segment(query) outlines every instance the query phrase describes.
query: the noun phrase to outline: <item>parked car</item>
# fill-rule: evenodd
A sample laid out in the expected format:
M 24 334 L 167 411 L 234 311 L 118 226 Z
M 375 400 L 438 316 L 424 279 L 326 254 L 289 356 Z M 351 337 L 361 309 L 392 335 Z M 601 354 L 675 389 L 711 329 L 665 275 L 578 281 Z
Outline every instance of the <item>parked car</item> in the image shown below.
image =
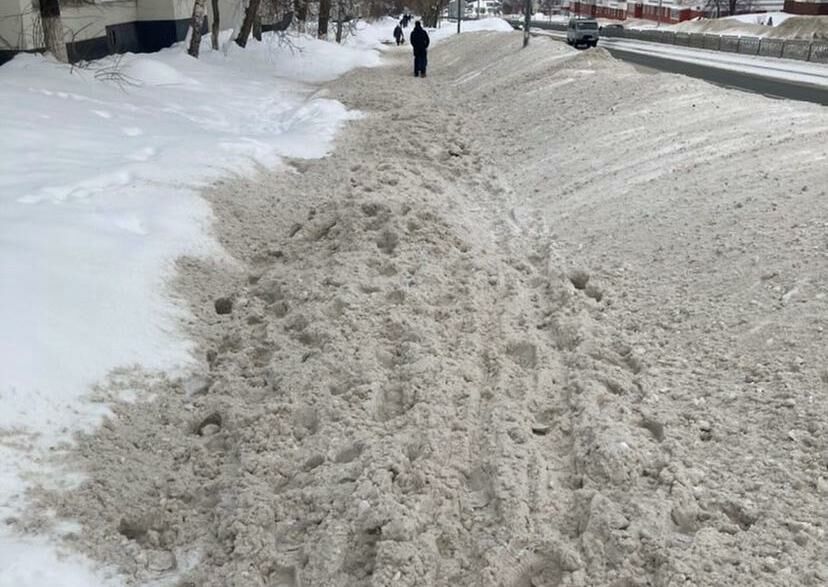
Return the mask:
M 570 18 L 567 28 L 567 43 L 573 46 L 582 45 L 596 47 L 599 37 L 599 26 L 597 21 L 593 19 L 588 19 Z
M 617 32 L 625 30 L 623 24 L 617 23 L 610 23 L 599 27 L 599 33 L 603 33 L 605 31 L 609 33 Z

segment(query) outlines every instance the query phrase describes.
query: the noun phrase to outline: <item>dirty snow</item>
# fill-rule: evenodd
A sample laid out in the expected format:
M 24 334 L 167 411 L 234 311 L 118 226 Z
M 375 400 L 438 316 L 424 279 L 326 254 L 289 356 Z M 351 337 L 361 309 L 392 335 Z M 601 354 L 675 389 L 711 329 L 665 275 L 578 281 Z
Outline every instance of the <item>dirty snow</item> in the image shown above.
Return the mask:
M 264 171 L 256 178 L 219 180 L 206 190 L 219 242 L 233 260 L 190 256 L 179 259 L 173 289 L 194 319 L 185 326 L 199 350 L 192 374 L 182 378 L 136 369 L 109 379 L 108 392 L 136 391 L 138 402 L 114 402 L 112 415 L 62 458 L 82 468 L 87 477 L 74 490 L 33 489 L 34 504 L 15 526 L 41 529 L 67 518 L 82 526 L 66 544 L 119 569 L 127 584 L 242 585 L 820 585 L 828 580 L 824 553 L 828 391 L 826 209 L 828 115 L 818 106 L 733 92 L 680 76 L 639 74 L 599 49 L 580 52 L 538 37 L 521 52 L 521 34 L 488 32 L 449 38 L 431 50 L 429 79 L 412 79 L 408 49 L 390 49 L 386 66 L 353 72 L 324 85 L 325 95 L 367 115 L 346 125 L 328 158 L 284 161 L 288 170 Z M 232 301 L 231 313 L 216 315 L 216 298 Z
M 377 65 L 378 53 L 370 48 L 339 48 L 307 38 L 296 39 L 301 53 L 279 44 L 277 36 L 267 35 L 263 45 L 252 41 L 246 52 L 229 43 L 224 54 L 204 50 L 200 61 L 189 58 L 180 46 L 151 55 L 130 55 L 95 62 L 90 69 L 71 69 L 41 56 L 22 55 L 0 68 L 0 154 L 0 356 L 0 471 L 0 515 L 16 512 L 24 497 L 20 475 L 45 474 L 39 452 L 67 438 L 71 432 L 95 424 L 106 409 L 105 403 L 80 401 L 112 368 L 139 364 L 146 369 L 174 369 L 192 363 L 192 342 L 182 335 L 180 325 L 188 315 L 165 284 L 173 272 L 175 258 L 183 254 L 221 256 L 222 252 L 207 231 L 213 214 L 195 190 L 220 176 L 251 173 L 256 166 L 274 166 L 282 156 L 315 157 L 324 156 L 339 125 L 353 117 L 340 102 L 312 96 L 315 88 L 299 82 L 332 79 L 353 67 Z M 17 551 L 33 553 L 35 548 L 15 549 L 8 545 L 0 550 L 0 584 L 26 585 L 26 566 L 35 573 L 30 584 L 45 585 L 42 565 L 31 565 Z M 75 585 L 72 573 L 55 568 L 56 585 Z

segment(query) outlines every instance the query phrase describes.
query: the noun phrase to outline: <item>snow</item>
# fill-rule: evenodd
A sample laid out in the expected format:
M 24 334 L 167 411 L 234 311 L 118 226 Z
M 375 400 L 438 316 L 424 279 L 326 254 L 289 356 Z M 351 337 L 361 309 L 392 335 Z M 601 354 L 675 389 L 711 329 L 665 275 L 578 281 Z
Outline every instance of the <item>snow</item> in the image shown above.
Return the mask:
M 87 562 L 79 557 L 58 557 L 52 546 L 42 541 L 22 540 L 18 539 L 10 540 L 0 537 L 0 587 L 86 587 L 107 585 L 114 586 L 122 584 L 116 578 L 91 570 Z
M 798 15 L 796 15 L 779 11 L 775 12 L 742 14 L 728 17 L 722 20 L 733 21 L 737 21 L 749 24 L 754 24 L 767 25 L 768 19 L 772 18 L 772 26 L 779 26 L 787 19 Z
M 399 20 L 388 17 L 371 22 L 358 22 L 356 35 L 347 38 L 343 44 L 347 47 L 354 47 L 364 49 L 378 49 L 383 50 L 392 48 L 392 32 Z M 461 21 L 461 33 L 484 31 L 512 31 L 513 29 L 504 18 L 494 17 Z M 438 24 L 437 28 L 427 28 L 431 42 L 435 43 L 455 35 L 457 31 L 457 22 L 443 19 Z M 404 30 L 406 42 L 413 28 L 413 22 Z
M 484 18 L 475 20 L 465 20 L 461 22 L 461 32 L 498 31 L 510 31 L 514 30 L 510 24 L 505 20 L 501 18 Z M 436 30 L 429 29 L 429 34 L 432 42 L 441 40 L 456 34 L 457 27 L 457 23 L 445 20 L 441 20 Z
M 0 452 L 0 520 L 15 514 L 22 505 L 26 475 L 47 475 L 42 455 L 75 431 L 95 424 L 106 411 L 105 404 L 86 401 L 87 390 L 115 367 L 138 364 L 147 369 L 176 371 L 191 363 L 191 344 L 178 329 L 187 314 L 167 295 L 165 284 L 179 255 L 223 255 L 209 233 L 211 210 L 197 194 L 198 188 L 222 176 L 253 173 L 256 165 L 275 166 L 281 157 L 321 157 L 328 151 L 339 125 L 359 114 L 347 111 L 341 103 L 314 95 L 315 88 L 305 83 L 332 79 L 353 68 L 378 65 L 377 38 L 353 39 L 343 47 L 307 37 L 293 38 L 293 47 L 281 43 L 278 35 L 268 33 L 261 44 L 252 39 L 245 50 L 225 41 L 223 52 L 212 52 L 206 42 L 199 61 L 187 56 L 182 45 L 156 53 L 103 59 L 88 69 L 71 69 L 44 56 L 20 55 L 0 69 L 0 223 Z M 60 560 L 45 542 L 23 542 L 0 533 L 0 587 L 103 585 L 77 558 Z

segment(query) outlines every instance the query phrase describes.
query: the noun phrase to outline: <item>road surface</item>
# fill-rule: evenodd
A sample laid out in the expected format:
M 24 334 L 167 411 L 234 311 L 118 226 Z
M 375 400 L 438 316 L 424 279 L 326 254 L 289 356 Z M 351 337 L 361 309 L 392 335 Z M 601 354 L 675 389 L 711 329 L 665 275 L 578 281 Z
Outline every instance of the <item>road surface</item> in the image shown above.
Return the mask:
M 680 74 L 705 80 L 721 86 L 765 95 L 770 97 L 812 102 L 828 106 L 828 66 L 780 59 L 751 59 L 747 56 L 670 46 L 640 41 L 632 41 L 624 39 L 602 38 L 599 44 L 617 58 L 639 66 L 661 71 Z M 545 35 L 565 42 L 565 32 L 534 29 L 533 34 Z

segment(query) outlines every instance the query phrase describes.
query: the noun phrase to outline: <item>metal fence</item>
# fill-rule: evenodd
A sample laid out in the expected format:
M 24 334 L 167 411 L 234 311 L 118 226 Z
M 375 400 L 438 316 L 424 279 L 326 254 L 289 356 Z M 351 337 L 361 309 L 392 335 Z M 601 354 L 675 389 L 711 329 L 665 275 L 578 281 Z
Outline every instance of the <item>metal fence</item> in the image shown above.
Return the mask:
M 781 58 L 820 63 L 828 63 L 828 41 L 816 40 L 789 40 L 741 36 L 704 34 L 655 30 L 641 30 L 607 27 L 601 30 L 600 36 L 611 38 L 623 38 L 725 52 Z M 533 21 L 530 26 L 549 30 L 566 31 L 566 23 Z M 511 25 L 520 28 L 523 22 L 509 21 Z

